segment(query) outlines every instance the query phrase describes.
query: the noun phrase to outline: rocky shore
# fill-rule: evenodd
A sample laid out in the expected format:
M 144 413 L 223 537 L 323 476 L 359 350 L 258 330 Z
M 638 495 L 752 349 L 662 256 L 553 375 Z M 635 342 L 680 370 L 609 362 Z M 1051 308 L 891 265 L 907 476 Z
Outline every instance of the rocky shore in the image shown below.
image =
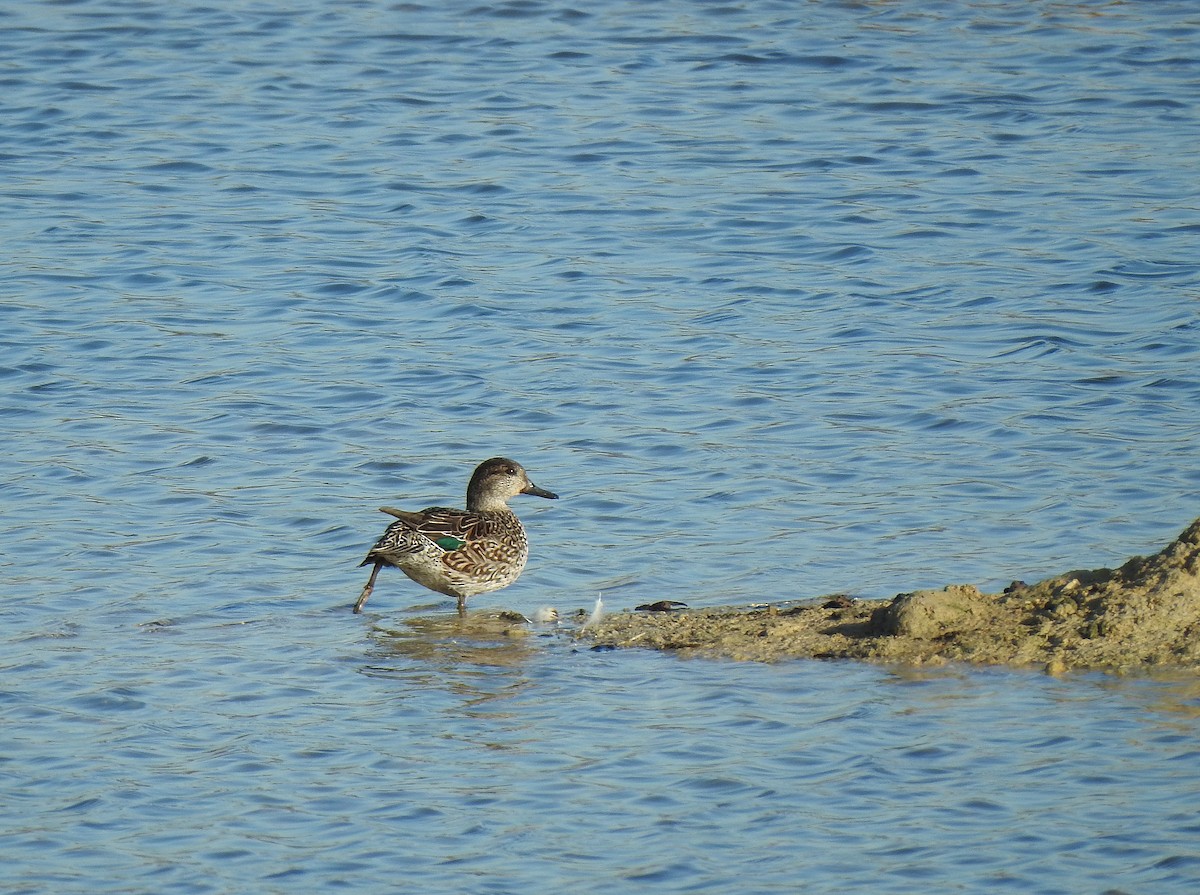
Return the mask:
M 775 661 L 793 658 L 854 659 L 920 665 L 954 662 L 1041 667 L 1052 674 L 1080 668 L 1125 671 L 1161 666 L 1200 669 L 1200 518 L 1157 555 L 1131 558 L 1119 568 L 1068 572 L 1031 585 L 1016 581 L 1000 594 L 985 594 L 968 584 L 897 595 L 893 600 L 859 601 L 839 596 L 798 605 L 692 610 L 668 607 L 610 614 L 580 634 L 599 648 L 648 648 L 751 661 Z

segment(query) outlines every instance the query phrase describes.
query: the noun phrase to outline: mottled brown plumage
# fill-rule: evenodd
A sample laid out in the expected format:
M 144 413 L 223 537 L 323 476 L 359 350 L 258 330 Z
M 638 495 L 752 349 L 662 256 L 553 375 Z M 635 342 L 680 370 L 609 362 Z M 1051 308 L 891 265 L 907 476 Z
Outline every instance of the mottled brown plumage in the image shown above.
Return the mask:
M 465 613 L 465 602 L 468 597 L 506 587 L 519 577 L 528 557 L 528 541 L 523 527 L 506 502 L 512 497 L 523 493 L 556 500 L 557 495 L 534 485 L 521 465 L 505 458 L 493 458 L 477 466 L 468 486 L 465 510 L 433 506 L 417 512 L 384 507 L 380 510 L 397 518 L 367 554 L 362 565 L 373 564 L 371 575 L 355 605 L 354 612 L 359 613 L 373 590 L 378 571 L 385 565 L 394 566 L 425 587 L 456 598 L 460 615 Z

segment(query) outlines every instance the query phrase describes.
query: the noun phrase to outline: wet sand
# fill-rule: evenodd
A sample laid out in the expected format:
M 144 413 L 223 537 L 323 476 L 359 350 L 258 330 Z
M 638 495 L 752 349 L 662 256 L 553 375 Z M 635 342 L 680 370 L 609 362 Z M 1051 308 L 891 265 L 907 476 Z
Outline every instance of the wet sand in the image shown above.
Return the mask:
M 795 658 L 856 659 L 915 665 L 943 664 L 951 662 L 1040 667 L 1054 674 L 1077 668 L 1128 672 L 1150 667 L 1200 668 L 1200 522 L 1198 518 L 1174 541 L 1152 557 L 1134 557 L 1119 568 L 1072 571 L 1031 585 L 1015 582 L 999 594 L 985 594 L 968 584 L 902 594 L 891 600 L 856 601 L 840 596 L 798 605 L 667 611 L 629 611 L 611 614 L 579 635 L 599 648 L 650 648 L 696 655 L 769 662 Z

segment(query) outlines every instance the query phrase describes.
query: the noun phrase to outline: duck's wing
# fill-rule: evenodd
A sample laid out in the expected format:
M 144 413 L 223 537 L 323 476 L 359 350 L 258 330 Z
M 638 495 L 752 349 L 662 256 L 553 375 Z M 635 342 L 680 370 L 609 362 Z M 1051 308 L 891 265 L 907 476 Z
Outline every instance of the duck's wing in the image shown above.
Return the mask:
M 378 554 L 387 557 L 418 554 L 436 547 L 444 551 L 455 549 L 466 542 L 466 536 L 454 532 L 470 530 L 469 520 L 463 517 L 475 517 L 465 511 L 439 507 L 433 507 L 417 512 L 406 511 L 383 506 L 379 510 L 397 518 L 388 527 L 368 554 L 366 563 Z
M 498 520 L 459 509 L 440 507 L 430 507 L 418 512 L 405 511 L 383 506 L 382 511 L 396 518 L 371 552 L 414 553 L 427 548 L 431 543 L 442 551 L 441 561 L 450 569 L 474 577 L 500 576 L 517 564 L 523 564 L 525 545 L 523 531 L 515 538 L 503 530 L 503 525 Z
M 479 515 L 462 510 L 435 507 L 422 511 L 418 530 L 445 551 L 440 560 L 448 569 L 474 580 L 509 580 L 520 572 L 526 558 L 527 544 L 522 530 L 518 527 L 515 534 L 502 521 L 493 516 Z
M 463 510 L 452 510 L 447 506 L 431 506 L 417 513 L 405 513 L 401 518 L 446 551 L 451 551 L 469 543 L 492 540 L 498 527 L 493 519 Z
M 410 523 L 416 525 L 423 514 L 419 512 L 406 511 L 387 506 L 379 507 L 379 511 Z

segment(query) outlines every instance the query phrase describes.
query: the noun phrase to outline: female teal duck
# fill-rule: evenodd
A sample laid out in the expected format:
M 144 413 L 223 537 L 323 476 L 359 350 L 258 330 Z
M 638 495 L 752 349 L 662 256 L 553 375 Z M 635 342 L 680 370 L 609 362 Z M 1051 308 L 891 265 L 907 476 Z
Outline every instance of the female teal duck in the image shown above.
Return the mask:
M 466 510 L 437 507 L 412 512 L 383 507 L 381 511 L 396 517 L 360 565 L 374 564 L 370 577 L 352 610 L 358 614 L 372 592 L 378 572 L 385 565 L 395 566 L 416 582 L 432 590 L 456 598 L 459 615 L 464 615 L 466 598 L 502 588 L 517 580 L 528 559 L 528 541 L 522 525 L 506 502 L 520 493 L 556 500 L 558 495 L 533 485 L 522 465 L 505 458 L 492 458 L 477 466 L 467 487 Z

